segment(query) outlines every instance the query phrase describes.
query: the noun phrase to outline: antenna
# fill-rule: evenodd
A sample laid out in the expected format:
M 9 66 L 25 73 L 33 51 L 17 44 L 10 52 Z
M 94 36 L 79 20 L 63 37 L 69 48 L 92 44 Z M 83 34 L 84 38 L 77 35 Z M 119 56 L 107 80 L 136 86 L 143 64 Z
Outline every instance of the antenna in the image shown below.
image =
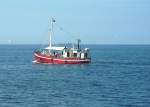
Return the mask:
M 80 49 L 80 44 L 81 40 L 79 39 L 77 39 L 78 44 L 77 42 L 78 45 L 78 49 Z

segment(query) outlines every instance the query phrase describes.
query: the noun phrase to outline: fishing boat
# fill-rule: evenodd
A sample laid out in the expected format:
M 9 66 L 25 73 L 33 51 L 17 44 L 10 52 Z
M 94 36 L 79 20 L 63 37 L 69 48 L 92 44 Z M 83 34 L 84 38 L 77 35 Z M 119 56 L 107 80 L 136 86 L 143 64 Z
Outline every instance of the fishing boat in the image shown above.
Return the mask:
M 61 47 L 53 45 L 52 43 L 53 25 L 56 22 L 53 18 L 51 21 L 51 26 L 49 38 L 49 44 L 46 48 L 42 49 L 36 49 L 34 53 L 34 59 L 35 59 L 34 63 L 52 64 L 81 64 L 90 63 L 91 61 L 90 53 L 90 49 L 88 48 L 81 48 L 80 44 L 81 40 L 79 39 L 77 39 L 77 43 L 76 47 L 71 47 L 64 45 L 66 46 L 61 46 Z

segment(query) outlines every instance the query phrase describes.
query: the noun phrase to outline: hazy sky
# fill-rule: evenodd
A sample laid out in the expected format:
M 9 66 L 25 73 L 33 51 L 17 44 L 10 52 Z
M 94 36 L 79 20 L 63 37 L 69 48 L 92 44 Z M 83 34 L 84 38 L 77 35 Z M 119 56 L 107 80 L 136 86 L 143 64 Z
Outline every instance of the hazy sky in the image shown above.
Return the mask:
M 49 18 L 54 17 L 56 21 L 57 26 L 55 26 L 54 34 L 53 39 L 56 43 L 65 42 L 70 42 L 77 38 L 81 39 L 83 43 L 102 44 L 150 44 L 150 0 L 4 0 L 0 2 L 0 43 L 7 43 L 12 41 L 14 43 L 21 44 L 19 43 L 25 44 L 44 43 L 48 40 Z M 62 27 L 64 31 L 58 29 L 58 25 Z

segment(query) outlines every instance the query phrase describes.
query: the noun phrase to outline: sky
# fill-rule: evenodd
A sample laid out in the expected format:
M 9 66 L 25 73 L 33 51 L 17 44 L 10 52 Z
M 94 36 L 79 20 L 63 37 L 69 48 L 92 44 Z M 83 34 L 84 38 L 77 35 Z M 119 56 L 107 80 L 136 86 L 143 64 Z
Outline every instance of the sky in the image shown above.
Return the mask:
M 150 0 L 1 0 L 0 3 L 0 44 L 5 44 L 9 43 L 18 44 L 43 44 L 48 43 L 50 23 L 49 22 L 52 17 L 57 21 L 54 25 L 54 34 L 52 38 L 53 43 L 58 43 L 73 42 L 80 37 L 82 43 L 87 44 L 150 44 Z

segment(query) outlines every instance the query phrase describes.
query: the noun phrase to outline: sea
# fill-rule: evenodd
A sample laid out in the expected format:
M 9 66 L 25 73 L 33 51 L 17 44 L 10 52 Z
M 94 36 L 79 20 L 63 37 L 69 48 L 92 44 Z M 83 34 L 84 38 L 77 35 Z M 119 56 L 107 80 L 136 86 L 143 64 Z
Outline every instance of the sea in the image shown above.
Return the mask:
M 66 65 L 56 65 L 36 64 L 32 63 L 34 50 L 40 46 L 38 45 L 0 45 L 0 107 L 150 107 L 150 45 L 88 45 L 84 46 L 91 49 L 91 53 L 92 61 L 90 64 Z

